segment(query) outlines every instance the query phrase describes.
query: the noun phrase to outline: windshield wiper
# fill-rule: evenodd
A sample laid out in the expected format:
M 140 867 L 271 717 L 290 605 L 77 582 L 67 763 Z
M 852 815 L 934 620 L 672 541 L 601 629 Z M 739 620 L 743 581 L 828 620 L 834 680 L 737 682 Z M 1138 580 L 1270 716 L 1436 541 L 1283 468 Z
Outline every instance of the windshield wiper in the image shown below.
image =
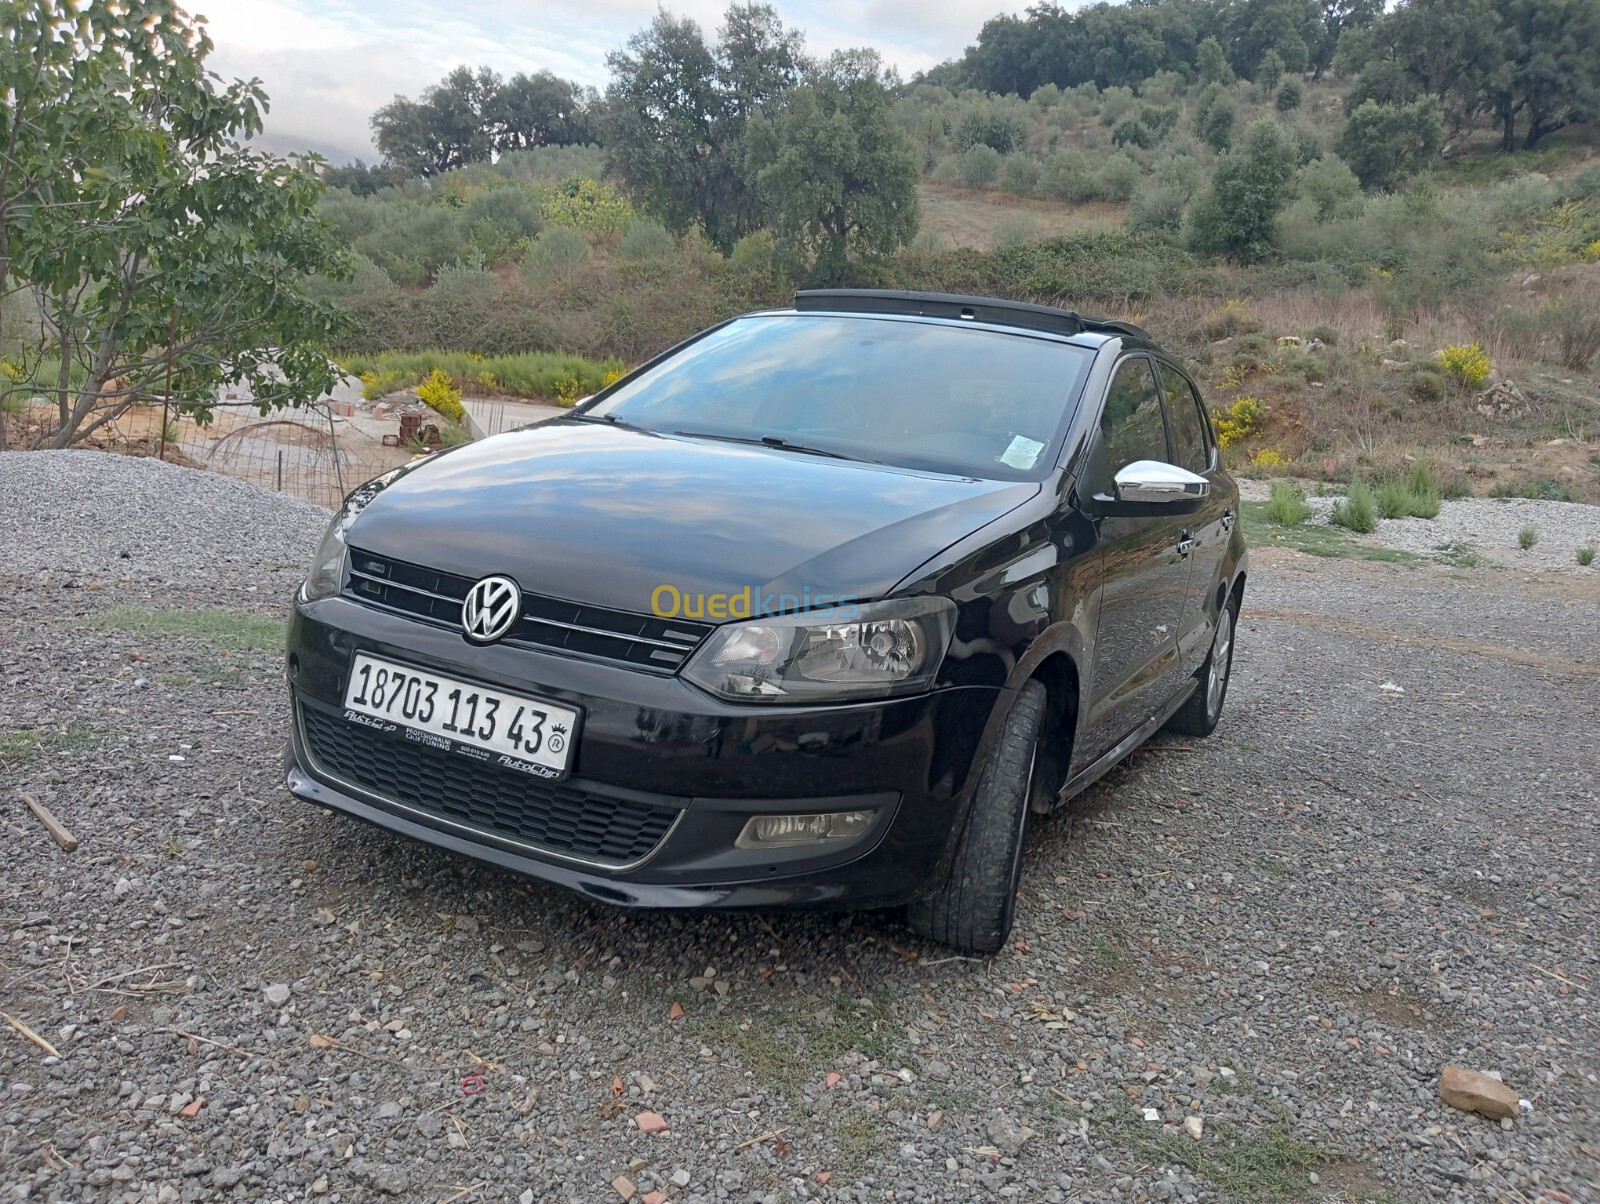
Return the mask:
M 651 428 L 647 428 L 618 417 L 613 413 L 596 414 L 582 413 L 566 415 L 570 420 L 597 423 L 603 423 L 651 433 L 658 433 Z
M 856 462 L 881 463 L 875 460 L 794 442 L 778 435 L 750 436 L 741 436 L 679 430 L 672 433 L 676 436 L 711 440 L 757 446 L 763 446 L 810 455 Z

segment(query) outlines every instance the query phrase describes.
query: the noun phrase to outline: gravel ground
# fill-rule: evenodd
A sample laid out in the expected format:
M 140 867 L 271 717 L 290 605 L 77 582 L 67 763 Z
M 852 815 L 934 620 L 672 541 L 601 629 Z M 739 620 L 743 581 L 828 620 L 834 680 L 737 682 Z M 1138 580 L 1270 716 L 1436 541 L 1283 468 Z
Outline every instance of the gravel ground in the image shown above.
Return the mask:
M 1600 549 L 1600 508 L 1579 503 L 1513 498 L 1466 498 L 1442 501 L 1437 518 L 1379 519 L 1377 529 L 1369 538 L 1376 543 L 1420 556 L 1456 560 L 1470 552 L 1489 566 L 1600 575 L 1600 557 L 1591 568 L 1580 565 L 1575 554 L 1580 548 Z M 1306 497 L 1314 512 L 1308 522 L 1327 524 L 1338 497 Z M 1241 497 L 1251 501 L 1265 501 L 1271 492 L 1269 481 L 1240 481 Z M 1531 549 L 1521 549 L 1518 536 L 1527 526 L 1535 529 L 1539 539 Z
M 285 719 L 275 625 L 325 518 L 315 509 L 217 478 L 105 455 L 1 455 L 0 680 L 0 1009 L 56 1047 L 54 1058 L 0 1023 L 0 1198 L 66 1201 L 413 1201 L 1142 1200 L 1600 1200 L 1600 881 L 1595 734 L 1600 728 L 1600 602 L 1584 580 L 1315 559 L 1272 548 L 1256 555 L 1227 715 L 1209 741 L 1157 740 L 1068 810 L 1033 828 L 1014 946 L 982 962 L 917 942 L 895 916 L 621 913 L 306 807 L 278 786 Z M 1435 1083 L 1449 1061 L 1501 1074 L 1531 1109 L 1501 1124 L 1442 1106 Z M 60 851 L 19 801 L 23 790 L 52 808 L 82 843 Z

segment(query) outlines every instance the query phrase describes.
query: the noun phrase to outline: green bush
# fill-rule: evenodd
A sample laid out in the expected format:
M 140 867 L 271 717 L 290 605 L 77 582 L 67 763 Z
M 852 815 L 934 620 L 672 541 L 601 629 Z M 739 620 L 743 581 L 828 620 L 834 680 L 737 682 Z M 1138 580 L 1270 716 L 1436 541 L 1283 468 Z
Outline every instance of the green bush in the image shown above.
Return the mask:
M 1161 183 L 1152 178 L 1143 181 L 1132 199 L 1125 222 L 1130 233 L 1152 233 L 1174 235 L 1181 230 L 1188 195 L 1181 185 L 1174 183 Z
M 1304 490 L 1287 481 L 1274 481 L 1271 486 L 1270 496 L 1266 506 L 1266 513 L 1271 522 L 1284 526 L 1300 525 L 1312 516 L 1313 511 L 1306 499 Z
M 1082 152 L 1069 148 L 1057 147 L 1041 163 L 1039 190 L 1044 195 L 1058 200 L 1082 202 L 1098 199 L 1099 188 L 1087 159 Z
M 1377 526 L 1376 499 L 1370 487 L 1358 479 L 1351 482 L 1345 497 L 1335 504 L 1329 518 L 1331 524 L 1343 527 L 1353 532 L 1364 534 L 1373 532 Z
M 1409 379 L 1409 394 L 1420 401 L 1438 401 L 1444 398 L 1448 391 L 1448 382 L 1442 373 L 1428 368 L 1419 368 L 1412 372 Z
M 961 183 L 968 188 L 987 188 L 995 182 L 1000 172 L 1001 156 L 999 151 L 985 143 L 977 143 L 961 154 Z
M 1596 556 L 1596 549 L 1590 545 L 1576 549 L 1575 555 L 1578 564 L 1583 567 L 1588 567 L 1593 564 Z
M 670 262 L 676 259 L 678 254 L 677 241 L 661 223 L 651 219 L 635 219 L 627 228 L 618 245 L 618 257 L 624 261 Z
M 1311 326 L 1305 332 L 1305 339 L 1310 340 L 1319 340 L 1329 347 L 1337 346 L 1340 336 L 1339 331 L 1333 326 L 1324 323 Z
M 1040 161 L 1025 153 L 1019 152 L 1004 156 L 999 176 L 999 186 L 1004 191 L 1020 197 L 1032 196 L 1036 192 L 1040 176 Z
M 1297 78 L 1292 77 L 1282 81 L 1277 91 L 1275 99 L 1275 106 L 1279 112 L 1288 112 L 1299 109 L 1303 103 L 1304 91 L 1302 82 Z
M 1269 118 L 1260 118 L 1247 129 L 1239 146 L 1218 159 L 1211 186 L 1190 209 L 1187 237 L 1191 249 L 1225 255 L 1246 263 L 1262 258 L 1274 242 L 1277 215 L 1287 195 L 1287 186 L 1294 169 L 1294 151 L 1281 126 Z
M 1327 364 L 1320 357 L 1310 354 L 1301 354 L 1290 357 L 1278 367 L 1278 376 L 1286 378 L 1294 378 L 1305 384 L 1316 382 L 1326 382 L 1328 375 Z
M 1523 551 L 1531 550 L 1539 541 L 1540 536 L 1535 526 L 1527 525 L 1520 529 L 1518 536 L 1518 545 Z
M 1413 464 L 1406 477 L 1405 482 L 1410 498 L 1409 515 L 1432 520 L 1438 516 L 1443 493 L 1442 488 L 1428 465 L 1420 460 Z
M 541 231 L 524 256 L 521 265 L 522 274 L 527 283 L 535 287 L 547 286 L 567 276 L 589 261 L 590 247 L 584 236 L 575 229 L 559 226 Z
M 1097 194 L 1108 200 L 1126 202 L 1132 197 L 1143 176 L 1143 168 L 1138 159 L 1125 150 L 1109 157 L 1095 176 Z
M 562 382 L 576 382 L 581 395 L 597 391 L 608 374 L 623 370 L 624 364 L 618 359 L 591 360 L 577 355 L 532 353 L 485 357 L 457 351 L 432 350 L 412 353 L 402 352 L 347 356 L 342 362 L 345 369 L 364 378 L 370 373 L 381 379 L 388 376 L 414 382 L 437 374 L 453 387 L 472 386 L 484 373 L 492 377 L 501 391 L 513 396 L 545 400 L 557 399 Z
M 1339 155 L 1354 171 L 1364 186 L 1370 189 L 1389 188 L 1424 166 L 1439 150 L 1443 142 L 1443 108 L 1438 96 L 1426 96 L 1420 100 L 1405 104 L 1380 104 L 1371 99 L 1363 101 L 1350 115 L 1338 145 Z
M 1115 126 L 1135 104 L 1135 98 L 1131 89 L 1118 85 L 1105 88 L 1101 91 L 1099 99 L 1099 114 L 1101 122 L 1107 126 Z
M 1296 179 L 1296 190 L 1299 196 L 1310 198 L 1316 208 L 1317 218 L 1326 220 L 1343 211 L 1347 211 L 1360 196 L 1360 183 L 1354 172 L 1336 155 L 1325 154 L 1300 167 Z

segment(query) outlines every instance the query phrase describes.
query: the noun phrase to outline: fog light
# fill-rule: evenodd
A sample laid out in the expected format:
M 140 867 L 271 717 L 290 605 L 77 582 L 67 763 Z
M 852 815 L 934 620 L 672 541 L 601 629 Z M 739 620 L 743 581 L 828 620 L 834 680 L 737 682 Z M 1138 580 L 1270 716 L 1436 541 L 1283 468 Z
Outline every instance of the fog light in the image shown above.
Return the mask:
M 834 813 L 755 816 L 748 821 L 735 843 L 738 848 L 765 848 L 832 843 L 853 838 L 865 831 L 875 813 L 871 809 Z

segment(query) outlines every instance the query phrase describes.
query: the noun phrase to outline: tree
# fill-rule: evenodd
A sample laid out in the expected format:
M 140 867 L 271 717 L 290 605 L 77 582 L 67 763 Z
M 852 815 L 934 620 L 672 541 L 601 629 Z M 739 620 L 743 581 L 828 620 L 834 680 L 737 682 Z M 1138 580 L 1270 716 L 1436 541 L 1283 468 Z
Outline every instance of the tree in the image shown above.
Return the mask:
M 1231 145 L 1233 129 L 1236 119 L 1236 108 L 1226 89 L 1220 84 L 1208 84 L 1197 99 L 1194 115 L 1195 134 L 1218 151 L 1226 150 Z
M 813 260 L 812 277 L 822 285 L 842 282 L 852 259 L 893 252 L 914 237 L 920 218 L 916 187 L 920 175 L 914 149 L 893 115 L 891 89 L 899 82 L 883 69 L 875 51 L 857 50 L 836 53 L 811 72 L 776 114 L 751 119 L 749 165 L 773 203 L 779 236 L 791 256 Z
M 1443 108 L 1438 96 L 1428 96 L 1405 105 L 1381 105 L 1371 100 L 1365 101 L 1350 115 L 1337 147 L 1338 154 L 1367 188 L 1388 188 L 1414 172 L 1439 151 L 1443 141 Z
M 378 149 L 386 159 L 417 175 L 434 175 L 472 163 L 490 161 L 495 150 L 493 124 L 502 80 L 486 66 L 475 72 L 464 66 L 452 70 L 441 83 L 428 89 L 419 103 L 398 95 L 374 114 L 370 121 Z
M 1341 41 L 1349 31 L 1367 29 L 1382 16 L 1384 0 L 1321 0 L 1319 29 L 1311 46 L 1311 66 L 1316 80 L 1320 80 L 1325 70 L 1331 66 Z
M 1215 84 L 1225 87 L 1232 85 L 1235 78 L 1233 70 L 1229 64 L 1220 42 L 1214 37 L 1208 37 L 1197 45 L 1197 67 L 1201 81 L 1207 84 Z
M 519 73 L 507 81 L 485 66 L 474 71 L 464 66 L 453 69 L 440 83 L 426 90 L 419 101 L 399 96 L 375 112 L 370 121 L 376 144 L 387 162 L 410 173 L 431 176 L 474 163 L 491 161 L 497 154 L 539 146 L 584 143 L 592 140 L 591 113 L 596 99 L 592 91 L 543 70 L 532 75 Z
M 802 66 L 800 36 L 785 31 L 773 7 L 763 4 L 733 4 L 729 9 L 717 48 L 710 47 L 696 22 L 661 12 L 621 50 L 607 57 L 614 78 L 605 98 L 603 129 L 609 165 L 641 205 L 677 233 L 699 224 L 724 251 L 764 222 L 764 202 L 747 171 L 746 126 L 754 115 L 778 102 L 792 88 Z
M 1544 136 L 1570 123 L 1600 116 L 1600 0 L 1493 0 L 1506 35 L 1507 62 L 1493 76 L 1488 87 L 1503 125 L 1502 148 L 1511 150 L 1515 139 L 1514 120 L 1519 110 L 1527 115 L 1528 127 L 1523 146 L 1531 150 Z
M 1260 259 L 1271 249 L 1278 213 L 1287 197 L 1288 185 L 1295 171 L 1295 148 L 1279 124 L 1267 116 L 1249 125 L 1238 147 L 1218 158 L 1210 188 L 1197 200 L 1190 215 L 1189 243 L 1195 250 L 1224 254 L 1245 263 Z
M 259 131 L 265 98 L 256 80 L 215 88 L 203 66 L 211 41 L 171 0 L 95 6 L 75 19 L 66 0 L 20 0 L 0 6 L 8 36 L 0 41 L 0 280 L 24 295 L 38 318 L 40 336 L 13 352 L 8 393 L 42 394 L 56 401 L 56 426 L 38 441 L 59 448 L 86 437 L 140 400 L 162 395 L 171 356 L 171 396 L 179 411 L 207 416 L 221 385 L 246 387 L 263 408 L 306 403 L 323 394 L 338 378 L 326 352 L 341 323 L 336 309 L 306 296 L 301 283 L 312 274 L 344 274 L 348 261 L 315 211 L 323 190 L 313 157 L 282 159 L 248 150 L 236 140 Z
M 1269 93 L 1273 91 L 1284 76 L 1285 64 L 1277 50 L 1269 48 L 1262 57 L 1258 65 L 1253 82 L 1259 85 L 1264 92 Z

